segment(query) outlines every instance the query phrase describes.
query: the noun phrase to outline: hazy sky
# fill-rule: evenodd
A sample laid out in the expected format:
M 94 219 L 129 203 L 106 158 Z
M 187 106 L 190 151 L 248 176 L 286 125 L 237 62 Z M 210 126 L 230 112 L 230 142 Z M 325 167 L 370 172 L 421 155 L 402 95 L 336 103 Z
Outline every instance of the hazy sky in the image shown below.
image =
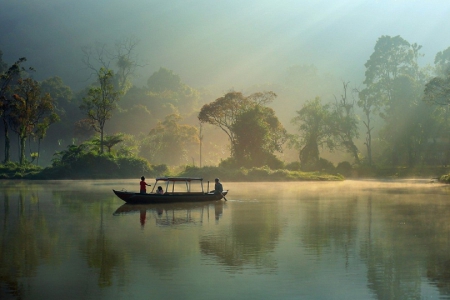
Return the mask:
M 399 35 L 411 43 L 422 44 L 425 55 L 422 63 L 432 63 L 436 53 L 450 47 L 450 0 L 330 0 L 298 1 L 236 0 L 225 1 L 201 0 L 166 0 L 162 1 L 142 0 L 71 0 L 3 0 L 0 12 L 0 48 L 4 53 L 4 59 L 10 63 L 23 56 L 27 57 L 28 64 L 36 68 L 39 79 L 57 75 L 73 87 L 84 86 L 87 74 L 81 62 L 83 46 L 92 45 L 97 41 L 111 45 L 117 40 L 133 36 L 140 40 L 138 51 L 141 62 L 147 65 L 139 71 L 142 75 L 139 84 L 144 84 L 149 76 L 161 66 L 172 70 L 181 76 L 183 81 L 195 87 L 206 85 L 218 85 L 224 88 L 241 88 L 247 85 L 272 81 L 289 67 L 298 64 L 315 64 L 321 73 L 330 72 L 343 79 L 355 81 L 364 75 L 364 64 L 372 52 L 377 39 L 383 35 Z

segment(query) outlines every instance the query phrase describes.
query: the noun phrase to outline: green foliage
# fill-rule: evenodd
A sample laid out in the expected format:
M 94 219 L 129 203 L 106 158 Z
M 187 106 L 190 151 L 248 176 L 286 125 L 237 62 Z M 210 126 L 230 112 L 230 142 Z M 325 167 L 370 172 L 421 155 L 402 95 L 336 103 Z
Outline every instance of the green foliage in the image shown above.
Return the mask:
M 114 160 L 119 167 L 120 178 L 136 178 L 138 174 L 142 174 L 155 175 L 159 174 L 157 168 L 153 168 L 148 161 L 142 158 L 132 157 L 119 157 Z
M 190 159 L 187 155 L 189 149 L 193 149 L 198 147 L 198 129 L 193 126 L 179 124 L 181 116 L 177 114 L 167 115 L 164 121 L 158 123 L 155 127 L 150 130 L 149 134 L 142 142 L 140 155 L 145 158 L 154 163 L 163 163 L 173 165 L 178 165 L 183 163 L 187 163 Z
M 57 108 L 64 109 L 67 103 L 71 102 L 73 95 L 72 91 L 70 87 L 64 84 L 63 80 L 59 76 L 55 76 L 46 79 L 40 83 L 42 94 L 49 93 L 55 101 L 61 106 Z
M 353 172 L 353 168 L 351 164 L 347 161 L 339 162 L 335 169 L 337 173 L 344 175 L 345 177 L 349 177 L 351 176 Z
M 59 120 L 59 116 L 55 112 L 54 101 L 48 93 L 42 95 L 40 86 L 38 82 L 30 78 L 19 79 L 18 84 L 15 90 L 16 94 L 12 95 L 14 100 L 10 104 L 10 110 L 9 115 L 10 121 L 14 130 L 18 135 L 20 139 L 20 163 L 24 165 L 25 159 L 25 140 L 33 134 L 37 134 L 40 140 L 44 137 L 47 129 L 51 124 Z
M 68 178 L 72 179 L 99 178 L 136 178 L 143 174 L 150 176 L 154 174 L 153 170 L 148 161 L 142 158 L 132 157 L 115 156 L 110 154 L 99 154 L 89 148 L 87 144 L 83 144 L 78 146 L 74 145 L 70 145 L 67 150 L 56 153 L 54 158 L 52 167 L 44 169 L 40 177 L 44 178 L 59 179 L 63 179 Z
M 165 164 L 161 164 L 157 165 L 154 165 L 152 166 L 155 176 L 163 176 L 168 175 L 169 171 L 169 169 L 167 165 Z
M 276 94 L 272 92 L 254 93 L 247 97 L 245 97 L 242 93 L 233 91 L 228 93 L 212 102 L 204 105 L 201 109 L 198 118 L 201 123 L 207 123 L 219 127 L 222 131 L 226 133 L 229 139 L 232 151 L 231 156 L 234 157 L 234 150 L 237 143 L 236 139 L 235 124 L 240 115 L 258 106 L 263 106 L 273 101 L 276 96 Z
M 330 129 L 331 121 L 329 104 L 322 105 L 320 98 L 316 97 L 315 99 L 305 103 L 301 109 L 297 112 L 297 116 L 293 118 L 291 122 L 296 125 L 300 134 L 297 146 L 300 150 L 300 154 L 299 156 L 303 170 L 315 170 L 319 159 L 319 147 L 325 147 L 332 151 L 334 150 L 335 144 L 332 138 L 332 130 Z
M 39 173 L 42 169 L 41 167 L 28 163 L 27 163 L 20 165 L 19 163 L 9 162 L 4 164 L 0 164 L 0 179 L 23 179 L 30 178 L 30 176 L 34 176 L 34 175 Z
M 439 179 L 440 182 L 450 184 L 450 174 L 444 174 L 446 175 L 442 175 Z
M 94 130 L 100 133 L 101 149 L 101 153 L 103 153 L 104 128 L 106 121 L 110 119 L 112 115 L 112 112 L 116 107 L 122 93 L 122 91 L 117 91 L 114 86 L 113 81 L 114 75 L 112 71 L 104 68 L 101 68 L 98 73 L 98 81 L 99 85 L 90 87 L 87 96 L 83 98 L 83 102 L 80 106 L 80 109 L 86 113 L 87 119 Z
M 288 164 L 287 163 L 285 167 L 287 170 L 294 171 L 300 171 L 301 169 L 301 163 L 298 161 L 294 161 L 296 162 L 292 162 Z
M 450 70 L 450 47 L 449 47 L 443 51 L 437 53 L 434 60 L 436 73 L 439 77 L 447 76 L 446 75 Z
M 158 111 L 161 106 L 168 103 L 180 108 L 180 111 L 188 112 L 197 107 L 199 98 L 199 92 L 183 83 L 182 82 L 180 76 L 173 73 L 173 71 L 161 67 L 158 71 L 152 74 L 148 79 L 147 83 L 149 90 L 149 94 L 158 105 L 156 108 Z
M 445 75 L 441 77 L 435 77 L 430 80 L 425 86 L 424 94 L 423 99 L 426 102 L 431 104 L 442 105 L 442 106 L 450 104 L 450 68 Z
M 336 170 L 335 167 L 332 162 L 329 161 L 323 158 L 320 158 L 317 165 L 317 171 L 320 171 L 331 174 L 334 174 Z
M 277 118 L 273 109 L 257 105 L 256 106 L 244 112 L 238 116 L 235 122 L 231 127 L 235 135 L 235 142 L 233 151 L 236 162 L 238 166 L 249 167 L 259 167 L 264 165 L 268 165 L 272 168 L 282 167 L 282 162 L 278 160 L 273 154 L 274 151 L 282 152 L 282 145 L 287 141 L 287 136 L 286 131 Z
M 218 176 L 223 181 L 330 181 L 343 180 L 344 178 L 340 175 L 331 175 L 319 172 L 311 172 L 291 171 L 283 169 L 273 170 L 267 166 L 256 168 L 244 169 L 246 168 L 235 168 L 213 167 L 210 166 L 201 168 L 190 166 L 186 166 L 185 170 L 178 174 L 180 176 L 185 176 L 200 177 L 211 181 Z

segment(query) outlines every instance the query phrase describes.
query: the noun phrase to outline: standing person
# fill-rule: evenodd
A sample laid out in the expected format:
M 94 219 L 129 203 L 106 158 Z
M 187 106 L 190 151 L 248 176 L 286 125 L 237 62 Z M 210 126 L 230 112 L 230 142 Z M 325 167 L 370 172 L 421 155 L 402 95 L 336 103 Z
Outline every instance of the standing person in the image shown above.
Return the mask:
M 140 186 L 140 193 L 142 194 L 146 194 L 146 186 L 152 186 L 148 184 L 145 181 L 145 177 L 143 176 L 141 177 Z
M 217 194 L 222 194 L 223 190 L 223 187 L 221 183 L 220 182 L 219 178 L 216 178 L 215 181 L 215 186 L 214 193 Z

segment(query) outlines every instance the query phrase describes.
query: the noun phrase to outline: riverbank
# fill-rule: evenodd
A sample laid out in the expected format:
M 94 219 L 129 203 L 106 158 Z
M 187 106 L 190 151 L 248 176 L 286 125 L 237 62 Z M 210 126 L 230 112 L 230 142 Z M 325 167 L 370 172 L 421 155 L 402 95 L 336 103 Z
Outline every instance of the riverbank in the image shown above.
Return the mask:
M 343 175 L 337 174 L 329 174 L 322 172 L 308 172 L 284 170 L 270 170 L 268 167 L 247 169 L 227 169 L 209 166 L 201 168 L 189 166 L 185 166 L 181 171 L 171 170 L 164 166 L 148 166 L 136 165 L 134 169 L 111 165 L 99 167 L 93 164 L 89 164 L 83 167 L 82 171 L 71 168 L 64 168 L 50 167 L 44 168 L 32 165 L 22 166 L 11 163 L 6 165 L 0 165 L 0 179 L 19 179 L 42 180 L 71 179 L 120 179 L 139 178 L 144 175 L 148 178 L 164 176 L 175 176 L 213 178 L 218 177 L 228 181 L 333 181 L 341 181 L 345 179 Z
M 153 166 L 144 161 L 121 161 L 113 162 L 96 158 L 91 163 L 78 166 L 47 167 L 45 168 L 29 164 L 24 166 L 13 163 L 0 165 L 0 179 L 20 179 L 43 180 L 68 179 L 117 179 L 140 178 L 143 174 L 146 178 L 165 176 L 178 176 L 212 178 L 218 177 L 227 181 L 245 181 L 249 182 L 256 181 L 340 181 L 353 178 L 390 179 L 413 178 L 429 178 L 450 184 L 450 167 L 431 167 L 425 166 L 412 168 L 400 167 L 393 168 L 381 167 L 370 167 L 360 166 L 347 171 L 343 174 L 335 172 L 305 172 L 298 170 L 272 170 L 267 167 L 246 169 L 245 168 L 233 169 L 211 166 L 204 167 L 186 166 L 171 169 L 164 165 Z

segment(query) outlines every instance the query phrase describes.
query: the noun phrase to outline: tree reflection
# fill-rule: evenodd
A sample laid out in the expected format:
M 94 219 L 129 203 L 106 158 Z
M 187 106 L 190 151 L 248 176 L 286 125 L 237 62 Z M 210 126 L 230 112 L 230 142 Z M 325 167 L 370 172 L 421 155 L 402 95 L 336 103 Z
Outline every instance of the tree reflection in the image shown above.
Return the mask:
M 243 269 L 247 266 L 251 266 L 264 273 L 271 272 L 276 269 L 276 262 L 271 253 L 274 249 L 278 238 L 281 232 L 277 204 L 272 202 L 268 205 L 255 204 L 251 212 L 234 208 L 232 217 L 230 231 L 212 236 L 202 236 L 200 242 L 200 248 L 202 253 L 206 255 L 215 257 L 219 263 L 233 268 L 228 270 L 232 272 L 236 272 Z
M 112 285 L 113 281 L 113 275 L 117 273 L 122 278 L 119 278 L 120 281 L 124 281 L 126 277 L 126 272 L 116 272 L 125 269 L 125 257 L 120 252 L 120 248 L 116 247 L 110 240 L 104 225 L 104 202 L 100 201 L 99 210 L 93 210 L 98 212 L 96 218 L 99 222 L 97 230 L 92 230 L 81 247 L 82 251 L 84 254 L 89 267 L 92 268 L 98 269 L 98 285 L 101 287 L 107 287 Z
M 325 249 L 333 247 L 339 250 L 343 250 L 346 255 L 349 248 L 352 248 L 356 241 L 358 220 L 357 199 L 355 196 L 349 200 L 346 199 L 344 203 L 340 202 L 333 202 L 313 196 L 310 201 L 305 214 L 305 225 L 300 234 L 302 243 L 306 249 L 308 249 L 317 255 L 321 255 Z
M 409 194 L 406 202 L 404 197 L 390 195 L 388 205 L 384 196 L 368 199 L 368 211 L 366 228 L 367 234 L 363 242 L 361 256 L 367 264 L 367 276 L 369 287 L 379 299 L 420 299 L 423 280 L 425 274 L 431 282 L 437 286 L 442 294 L 449 295 L 449 273 L 445 266 L 449 267 L 450 255 L 448 251 L 449 233 L 447 222 L 449 210 L 448 206 L 435 205 L 421 202 L 428 200 L 425 194 L 413 195 Z M 375 210 L 377 214 L 374 218 Z M 432 221 L 429 216 L 433 216 Z
M 57 238 L 51 231 L 48 225 L 46 218 L 38 212 L 39 200 L 39 193 L 36 189 L 21 190 L 5 188 L 2 194 L 4 210 L 1 213 L 3 220 L 1 227 L 0 270 L 0 283 L 7 287 L 8 293 L 20 299 L 24 292 L 24 286 L 19 283 L 21 278 L 35 276 L 38 266 L 44 261 L 49 259 L 53 253 L 52 249 L 56 242 Z

